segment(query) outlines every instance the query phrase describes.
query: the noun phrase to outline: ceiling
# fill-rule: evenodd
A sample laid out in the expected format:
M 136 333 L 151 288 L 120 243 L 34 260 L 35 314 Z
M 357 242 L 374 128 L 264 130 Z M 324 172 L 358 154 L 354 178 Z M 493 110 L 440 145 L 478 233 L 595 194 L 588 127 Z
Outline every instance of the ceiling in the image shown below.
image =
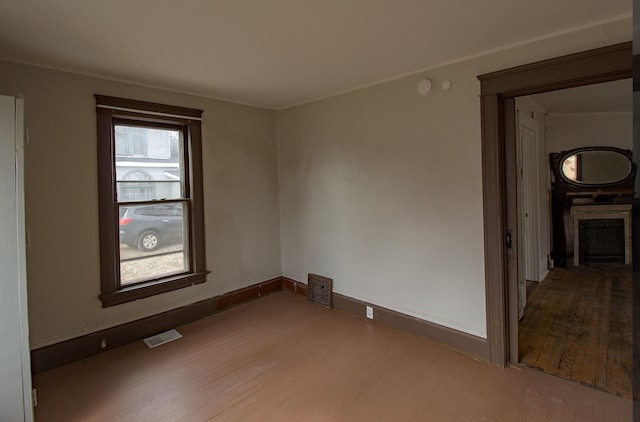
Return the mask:
M 281 108 L 365 86 L 471 55 L 580 26 L 631 15 L 632 5 L 630 0 L 540 0 L 536 1 L 490 0 L 326 0 L 320 1 L 298 0 L 107 0 L 0 0 L 0 58 L 34 64 L 271 108 Z
M 538 105 L 549 114 L 594 113 L 632 113 L 633 87 L 633 83 L 632 79 L 621 80 L 549 92 L 528 96 Z

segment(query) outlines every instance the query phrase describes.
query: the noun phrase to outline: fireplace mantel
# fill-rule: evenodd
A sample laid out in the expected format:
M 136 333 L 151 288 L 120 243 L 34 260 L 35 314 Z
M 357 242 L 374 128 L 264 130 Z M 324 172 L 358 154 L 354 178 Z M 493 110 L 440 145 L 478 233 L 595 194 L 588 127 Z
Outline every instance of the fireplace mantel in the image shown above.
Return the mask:
M 617 148 L 592 146 L 557 153 L 553 152 L 549 155 L 552 174 L 551 185 L 552 191 L 551 206 L 552 234 L 553 244 L 551 255 L 555 267 L 568 267 L 576 265 L 574 251 L 580 251 L 576 242 L 574 246 L 574 238 L 578 240 L 579 233 L 574 227 L 571 210 L 575 208 L 577 213 L 590 208 L 610 212 L 625 211 L 624 206 L 633 203 L 636 166 L 632 162 L 632 151 Z M 607 154 L 615 152 L 628 158 L 631 167 L 626 177 L 616 181 L 601 180 L 598 184 L 592 178 L 590 183 L 574 180 L 564 174 L 563 166 L 567 159 L 578 155 L 581 157 L 589 155 L 593 158 L 593 152 L 602 151 Z M 624 233 L 630 233 L 630 224 L 626 224 Z M 630 254 L 631 244 L 625 253 Z M 586 224 L 597 224 L 593 221 Z M 605 208 L 611 205 L 615 208 Z M 581 210 L 581 206 L 588 207 Z M 623 209 L 617 208 L 622 205 Z
M 580 262 L 579 225 L 581 220 L 594 219 L 624 219 L 624 263 L 627 264 L 631 263 L 631 210 L 632 208 L 630 204 L 612 204 L 610 205 L 589 205 L 575 206 L 571 207 L 571 217 L 573 232 L 573 243 L 574 249 L 573 260 L 573 264 L 577 266 L 581 264 Z

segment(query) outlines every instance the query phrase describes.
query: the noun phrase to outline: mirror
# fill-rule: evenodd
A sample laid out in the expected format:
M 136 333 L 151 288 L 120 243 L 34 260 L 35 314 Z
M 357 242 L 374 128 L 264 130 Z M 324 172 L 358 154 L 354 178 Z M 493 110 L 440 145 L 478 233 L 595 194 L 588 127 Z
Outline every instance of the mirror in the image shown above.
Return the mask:
M 564 178 L 567 183 L 582 185 L 608 185 L 622 182 L 630 176 L 633 168 L 630 156 L 630 152 L 614 148 L 594 148 L 575 149 L 567 152 L 561 157 L 560 163 L 560 175 Z

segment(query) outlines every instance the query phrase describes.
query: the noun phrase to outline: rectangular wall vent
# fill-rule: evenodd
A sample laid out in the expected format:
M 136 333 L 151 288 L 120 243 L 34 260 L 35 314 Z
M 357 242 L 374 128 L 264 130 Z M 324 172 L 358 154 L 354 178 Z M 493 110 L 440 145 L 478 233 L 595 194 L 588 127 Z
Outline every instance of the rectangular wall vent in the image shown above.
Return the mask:
M 332 308 L 332 287 L 333 281 L 329 278 L 313 274 L 308 274 L 308 280 L 307 297 L 309 302 L 320 305 L 327 308 Z
M 182 335 L 174 329 L 146 338 L 142 341 L 150 348 L 153 348 L 169 342 L 178 339 L 182 337 Z

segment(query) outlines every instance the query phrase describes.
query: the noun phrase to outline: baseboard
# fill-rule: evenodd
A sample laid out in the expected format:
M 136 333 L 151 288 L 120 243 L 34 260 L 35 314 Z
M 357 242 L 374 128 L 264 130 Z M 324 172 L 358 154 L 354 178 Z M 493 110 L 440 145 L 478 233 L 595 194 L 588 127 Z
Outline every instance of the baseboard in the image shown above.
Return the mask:
M 237 305 L 260 297 L 267 294 L 282 290 L 282 277 L 276 277 L 276 278 L 260 283 L 241 289 L 224 294 L 215 298 L 217 303 L 217 311 L 223 310 L 231 306 Z
M 307 297 L 307 284 L 284 277 L 277 277 L 267 281 L 145 318 L 37 349 L 31 351 L 32 372 L 36 374 L 160 333 L 198 320 L 214 314 L 232 306 L 246 302 L 283 289 Z M 374 320 L 393 328 L 418 336 L 424 337 L 468 355 L 488 362 L 490 358 L 487 340 L 417 318 L 339 294 L 333 293 L 333 304 L 335 309 L 364 318 L 366 305 L 374 308 Z
M 333 292 L 333 308 L 361 318 L 365 318 L 367 306 L 371 306 L 373 310 L 374 320 L 388 326 L 417 336 L 424 337 L 477 359 L 489 362 L 489 344 L 486 339 L 436 324 L 379 306 Z M 307 296 L 307 285 L 303 283 L 286 277 L 282 277 L 282 288 L 301 295 Z
M 388 326 L 417 336 L 424 337 L 475 358 L 488 362 L 490 361 L 489 345 L 486 339 L 472 335 L 411 316 L 339 294 L 333 293 L 334 308 L 364 318 L 366 314 L 366 306 L 371 306 L 374 311 L 374 320 Z
M 428 339 L 477 359 L 489 362 L 490 358 L 488 340 L 414 317 L 342 295 L 334 293 L 333 298 L 334 308 L 362 318 L 366 316 L 366 306 L 371 306 L 374 311 L 374 320 L 388 326 L 417 336 L 424 337 Z
M 341 294 L 333 293 L 333 304 L 334 308 L 361 318 L 365 318 L 366 312 L 366 306 L 371 306 L 374 310 L 374 320 L 388 326 L 417 336 L 424 337 L 475 358 L 488 362 L 490 361 L 489 344 L 486 339 L 475 336 L 414 317 L 355 299 Z M 282 276 L 282 288 L 307 297 L 307 288 L 306 284 Z
M 307 295 L 307 286 L 305 283 L 299 282 L 282 276 L 282 285 L 283 289 L 302 295 L 306 297 Z
M 145 318 L 44 347 L 32 350 L 31 355 L 32 373 L 38 373 L 118 347 L 195 321 L 214 314 L 234 305 L 255 299 L 270 293 L 281 290 L 283 285 L 281 276 L 276 278 L 244 288 Z

